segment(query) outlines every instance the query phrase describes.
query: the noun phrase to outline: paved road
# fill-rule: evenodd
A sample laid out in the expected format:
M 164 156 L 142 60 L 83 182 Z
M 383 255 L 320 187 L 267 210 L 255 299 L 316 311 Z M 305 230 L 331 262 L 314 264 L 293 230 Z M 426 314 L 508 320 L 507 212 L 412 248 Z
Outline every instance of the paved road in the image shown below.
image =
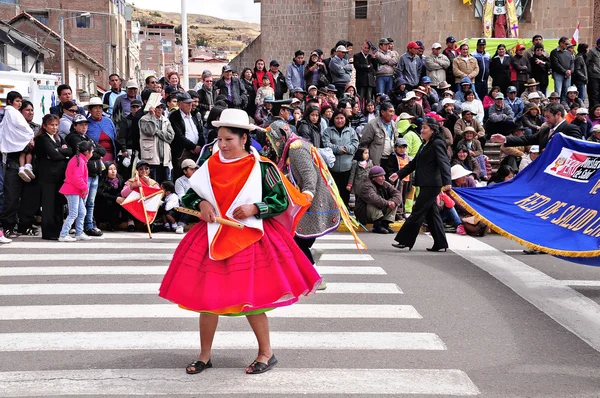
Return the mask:
M 255 358 L 256 344 L 245 319 L 222 319 L 215 343 L 214 368 L 194 377 L 184 374 L 184 366 L 197 356 L 197 317 L 157 297 L 156 290 L 180 236 L 162 233 L 149 242 L 143 234 L 113 234 L 88 242 L 66 243 L 48 242 L 35 238 L 22 238 L 0 249 L 0 396 L 217 396 L 230 397 L 264 395 L 294 397 L 307 396 L 375 396 L 600 397 L 600 268 L 578 266 L 546 255 L 524 256 L 517 245 L 496 235 L 478 239 L 449 235 L 453 252 L 427 253 L 432 240 L 423 234 L 412 252 L 401 252 L 391 247 L 391 237 L 362 234 L 369 249 L 359 254 L 347 235 L 333 234 L 317 241 L 316 246 L 322 254 L 317 267 L 327 280 L 328 289 L 296 305 L 270 312 L 273 346 L 280 363 L 276 370 L 260 376 L 246 376 L 242 369 Z

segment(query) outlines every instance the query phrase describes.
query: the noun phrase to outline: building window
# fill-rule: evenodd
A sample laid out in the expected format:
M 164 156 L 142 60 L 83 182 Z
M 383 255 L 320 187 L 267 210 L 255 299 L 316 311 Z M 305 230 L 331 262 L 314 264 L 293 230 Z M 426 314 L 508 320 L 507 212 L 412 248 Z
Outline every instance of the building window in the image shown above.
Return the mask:
M 172 53 L 173 51 L 173 50 L 172 46 L 163 46 L 163 52 L 168 53 Z
M 75 19 L 76 27 L 79 28 L 91 28 L 91 16 L 77 16 Z
M 154 45 L 146 45 L 145 48 L 145 50 L 150 51 L 154 50 Z
M 0 4 L 16 4 L 16 0 L 0 0 Z
M 6 61 L 6 44 L 2 44 L 4 43 L 0 44 L 0 63 L 4 64 L 8 63 Z
M 29 72 L 28 70 L 27 55 L 24 53 L 22 53 L 21 56 L 22 72 L 28 73 Z
M 366 1 L 355 1 L 355 19 L 367 19 L 368 2 Z
M 33 17 L 40 22 L 45 25 L 48 25 L 49 23 L 49 14 L 46 12 L 29 12 L 32 17 Z

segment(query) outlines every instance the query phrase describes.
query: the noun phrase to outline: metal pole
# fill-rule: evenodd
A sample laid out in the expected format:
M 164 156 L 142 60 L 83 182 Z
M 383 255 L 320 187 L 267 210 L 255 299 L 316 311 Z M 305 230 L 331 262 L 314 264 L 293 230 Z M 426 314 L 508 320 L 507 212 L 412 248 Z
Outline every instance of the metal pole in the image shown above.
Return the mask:
M 109 45 L 108 50 L 109 48 L 108 61 L 109 61 L 108 70 L 109 75 L 113 73 L 113 58 L 112 37 L 112 23 L 111 19 L 112 15 L 108 15 L 107 19 L 108 23 Z
M 60 19 L 60 45 L 61 67 L 61 74 L 62 84 L 66 84 L 65 67 L 65 42 L 64 33 L 64 19 L 62 16 Z
M 186 90 L 188 90 L 189 80 L 188 54 L 188 43 L 187 20 L 187 0 L 181 0 L 181 9 L 182 31 L 182 50 L 183 78 L 182 87 Z

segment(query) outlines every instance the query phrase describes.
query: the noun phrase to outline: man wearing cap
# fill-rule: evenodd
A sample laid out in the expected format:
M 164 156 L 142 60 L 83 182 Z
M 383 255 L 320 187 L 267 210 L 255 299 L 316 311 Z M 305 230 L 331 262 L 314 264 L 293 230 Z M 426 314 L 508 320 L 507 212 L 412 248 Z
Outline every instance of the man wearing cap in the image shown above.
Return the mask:
M 490 74 L 490 67 L 491 59 L 490 55 L 486 50 L 486 39 L 478 39 L 477 44 L 476 50 L 471 55 L 477 60 L 479 68 L 479 72 L 474 81 L 475 85 L 475 89 L 477 93 L 479 98 L 482 99 L 488 94 L 488 82 Z
M 269 125 L 273 119 L 272 108 L 273 110 L 273 104 L 274 98 L 270 96 L 266 96 L 263 105 L 259 106 L 253 116 L 256 125 L 261 126 L 265 125 Z
M 68 146 L 73 149 L 73 153 L 77 153 L 78 146 L 81 142 L 86 141 L 92 144 L 93 152 L 92 157 L 87 161 L 88 175 L 88 195 L 86 199 L 86 215 L 84 221 L 84 232 L 89 236 L 101 236 L 102 232 L 95 226 L 93 216 L 95 204 L 95 199 L 98 188 L 99 177 L 102 172 L 103 166 L 102 161 L 102 157 L 106 155 L 106 150 L 95 141 L 87 135 L 87 129 L 80 130 L 75 129 L 66 136 L 65 141 Z M 73 125 L 89 125 L 88 119 L 81 115 L 75 115 L 73 118 Z
M 373 223 L 373 228 L 372 232 L 380 234 L 386 234 L 396 232 L 389 226 L 394 222 L 397 209 L 402 203 L 402 194 L 389 183 L 385 179 L 385 170 L 380 166 L 374 166 L 369 172 L 369 178 L 365 180 L 360 190 L 356 196 L 355 217 L 364 225 Z
M 290 92 L 295 88 L 304 88 L 305 85 L 304 72 L 305 63 L 304 58 L 304 52 L 301 50 L 297 50 L 294 55 L 294 58 L 291 63 L 287 66 L 285 76 L 285 80 L 287 87 Z
M 456 44 L 456 39 L 452 36 L 446 37 L 446 47 L 441 54 L 445 55 L 449 59 L 450 63 L 449 67 L 446 70 L 446 82 L 451 84 L 455 82 L 455 78 L 453 70 L 453 62 L 457 55 Z
M 434 43 L 432 46 L 432 53 L 425 57 L 424 62 L 426 70 L 426 74 L 431 80 L 431 86 L 438 87 L 440 83 L 446 80 L 446 71 L 450 66 L 450 61 L 446 55 L 442 54 L 442 47 L 440 43 Z
M 437 108 L 439 101 L 439 96 L 436 90 L 432 86 L 432 82 L 429 76 L 423 76 L 421 79 L 421 86 L 418 88 L 425 93 L 424 97 L 431 106 L 431 110 L 435 110 Z
M 174 137 L 171 143 L 171 150 L 173 162 L 173 179 L 179 178 L 182 175 L 181 164 L 185 159 L 190 159 L 197 160 L 199 154 L 202 148 L 205 143 L 201 127 L 197 118 L 193 117 L 191 111 L 193 100 L 187 93 L 182 93 L 178 99 L 179 110 L 172 112 L 169 116 L 169 120 L 174 132 Z
M 473 127 L 476 133 L 476 138 L 479 139 L 485 137 L 485 130 L 470 110 L 464 110 L 461 115 L 463 116 L 455 122 L 454 129 L 455 141 L 459 142 L 458 141 L 463 138 L 464 132 L 467 127 Z
M 570 52 L 567 50 L 567 46 L 570 40 L 566 37 L 561 37 L 559 41 L 559 46 L 555 49 L 551 51 L 550 56 L 552 75 L 554 82 L 555 90 L 559 95 L 562 101 L 566 99 L 566 90 L 571 84 L 571 75 L 574 69 L 574 59 Z
M 282 100 L 284 95 L 288 90 L 287 85 L 285 81 L 285 76 L 279 70 L 280 63 L 276 60 L 271 60 L 269 66 L 269 70 L 267 74 L 271 80 L 271 86 L 274 90 L 276 100 Z
M 233 71 L 230 65 L 225 65 L 222 69 L 222 77 L 213 84 L 213 90 L 216 96 L 220 94 L 227 96 L 226 102 L 230 108 L 243 109 L 248 105 L 248 96 L 244 85 L 239 78 L 233 77 Z
M 457 89 L 460 90 L 460 83 L 462 79 L 466 77 L 470 79 L 471 82 L 475 82 L 474 81 L 479 72 L 479 68 L 477 60 L 469 54 L 469 48 L 468 44 L 464 43 L 460 47 L 460 53 L 454 60 L 452 66 L 453 71 L 455 79 L 454 80 L 457 85 Z
M 507 90 L 507 98 L 505 98 L 505 102 L 512 108 L 515 120 L 519 120 L 522 116 L 524 108 L 524 103 L 521 98 L 517 96 L 517 90 L 515 86 L 509 86 Z
M 494 104 L 488 110 L 488 120 L 485 127 L 486 131 L 490 134 L 499 133 L 506 134 L 515 127 L 515 118 L 514 113 L 510 105 L 506 104 L 504 101 L 504 95 L 501 93 L 497 93 L 494 98 Z
M 589 138 L 586 140 L 588 141 L 600 143 L 600 124 L 596 124 L 591 130 Z
M 346 58 L 348 51 L 344 45 L 340 45 L 336 47 L 335 56 L 331 60 L 329 67 L 332 79 L 332 82 L 335 86 L 337 90 L 337 97 L 340 98 L 343 93 L 346 86 L 351 81 L 352 66 Z
M 125 90 L 122 89 L 122 81 L 119 75 L 114 73 L 109 76 L 109 86 L 111 87 L 109 91 L 105 93 L 102 99 L 103 104 L 107 105 L 106 113 L 111 117 L 113 112 L 113 107 L 116 100 L 120 95 L 125 94 Z
M 151 110 L 139 120 L 140 142 L 140 159 L 147 161 L 150 166 L 150 177 L 159 183 L 169 179 L 169 167 L 172 161 L 171 154 L 171 144 L 175 135 L 174 131 L 169 120 L 164 114 L 164 105 L 161 103 Z
M 394 71 L 398 63 L 398 58 L 394 56 L 394 53 L 389 50 L 389 42 L 386 37 L 379 40 L 379 48 L 375 55 L 375 59 L 377 63 L 377 69 L 375 73 L 376 77 L 376 85 L 377 93 L 387 94 L 393 90 L 393 79 Z
M 525 89 L 524 85 L 529 78 L 531 71 L 531 66 L 528 57 L 525 56 L 525 46 L 519 43 L 516 47 L 516 54 L 512 57 L 511 62 L 511 66 L 514 72 L 512 83 L 517 89 L 517 95 L 521 95 Z
M 588 77 L 588 83 L 587 87 L 589 106 L 591 108 L 600 103 L 600 38 L 598 38 L 596 42 L 596 46 L 589 50 L 586 56 L 586 61 Z
M 396 69 L 394 75 L 396 78 L 403 77 L 406 82 L 407 90 L 412 90 L 418 88 L 423 69 L 423 60 L 417 53 L 419 49 L 419 45 L 415 42 L 410 42 L 407 46 L 407 50 L 400 58 Z
M 519 172 L 524 171 L 522 170 L 534 161 L 534 160 L 538 158 L 540 153 L 540 149 L 538 145 L 534 145 L 530 147 L 529 152 L 522 157 L 519 166 Z
M 141 101 L 141 97 L 138 93 L 139 87 L 135 80 L 129 80 L 126 84 L 126 93 L 118 96 L 114 102 L 111 118 L 117 129 L 117 135 L 120 136 L 126 133 L 120 131 L 120 127 L 123 119 L 127 117 L 131 112 L 131 105 L 132 101 L 136 100 Z
M 372 53 L 376 53 L 370 47 L 369 41 L 365 41 L 361 47 L 361 51 L 353 55 L 353 65 L 356 70 L 356 79 L 357 93 L 361 99 L 361 109 L 364 109 L 366 102 L 372 99 L 373 95 L 373 91 L 376 86 L 375 81 L 374 59 Z
M 587 139 L 591 134 L 592 124 L 588 117 L 588 109 L 583 107 L 577 109 L 575 119 L 571 123 L 572 125 L 577 126 L 580 130 L 583 139 Z

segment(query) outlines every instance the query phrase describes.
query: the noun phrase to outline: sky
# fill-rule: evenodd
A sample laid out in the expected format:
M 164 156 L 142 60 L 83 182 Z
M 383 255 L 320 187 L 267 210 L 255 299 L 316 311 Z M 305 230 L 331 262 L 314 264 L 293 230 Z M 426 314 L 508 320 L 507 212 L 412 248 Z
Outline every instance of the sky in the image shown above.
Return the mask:
M 187 0 L 187 10 L 188 14 L 201 14 L 220 18 L 237 20 L 247 22 L 260 23 L 260 3 L 254 3 L 254 0 Z M 181 12 L 181 2 L 177 0 L 168 1 L 160 0 L 128 0 L 137 7 L 147 9 L 169 12 Z

